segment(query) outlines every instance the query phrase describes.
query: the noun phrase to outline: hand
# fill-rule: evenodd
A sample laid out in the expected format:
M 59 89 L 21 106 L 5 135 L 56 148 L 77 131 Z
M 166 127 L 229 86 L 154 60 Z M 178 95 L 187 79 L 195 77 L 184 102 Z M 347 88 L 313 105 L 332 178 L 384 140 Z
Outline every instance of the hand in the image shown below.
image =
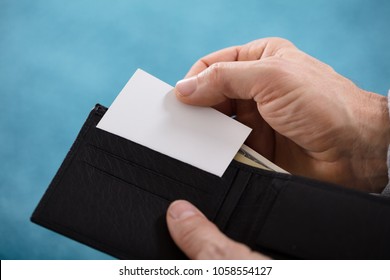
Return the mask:
M 168 208 L 166 217 L 169 231 L 173 239 L 180 249 L 191 259 L 269 259 L 268 257 L 259 253 L 251 251 L 250 248 L 243 244 L 235 242 L 227 237 L 196 208 L 187 201 L 179 200 L 172 203 Z
M 365 91 L 359 88 L 349 80 L 335 72 L 331 67 L 302 52 L 286 39 L 270 38 L 255 41 L 242 46 L 231 47 L 211 54 L 199 60 L 191 69 L 184 80 L 178 82 L 176 86 L 176 94 L 179 100 L 187 104 L 213 107 L 228 115 L 236 115 L 237 120 L 254 129 L 247 141 L 248 145 L 280 166 L 294 174 L 306 176 L 371 192 L 380 192 L 387 183 L 386 155 L 390 139 L 390 126 L 386 97 Z

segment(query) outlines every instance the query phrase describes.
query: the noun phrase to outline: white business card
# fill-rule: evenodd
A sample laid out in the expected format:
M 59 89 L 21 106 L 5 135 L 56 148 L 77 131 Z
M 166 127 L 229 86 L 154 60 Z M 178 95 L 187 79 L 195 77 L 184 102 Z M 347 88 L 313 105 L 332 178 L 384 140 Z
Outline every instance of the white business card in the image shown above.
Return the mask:
M 127 139 L 216 175 L 221 177 L 251 131 L 250 128 L 223 114 L 212 108 L 187 105 L 177 100 L 173 91 L 173 87 L 142 70 L 138 69 L 114 101 L 96 127 Z

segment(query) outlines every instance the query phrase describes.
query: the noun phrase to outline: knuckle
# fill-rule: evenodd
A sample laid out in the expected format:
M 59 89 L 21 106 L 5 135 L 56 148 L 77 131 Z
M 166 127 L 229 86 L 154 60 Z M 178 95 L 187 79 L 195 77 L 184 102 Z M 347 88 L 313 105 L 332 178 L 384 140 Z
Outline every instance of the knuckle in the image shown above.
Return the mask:
M 206 81 L 204 81 L 212 87 L 219 87 L 224 86 L 225 81 L 223 73 L 225 68 L 225 64 L 220 62 L 217 62 L 208 67 L 205 73 L 204 77 Z
M 181 246 L 185 251 L 190 253 L 195 256 L 202 250 L 202 245 L 206 242 L 202 242 L 203 236 L 201 229 L 201 221 L 196 217 L 192 217 L 194 218 L 189 218 L 181 222 L 179 234 L 179 238 Z
M 270 38 L 269 39 L 269 43 L 274 45 L 277 46 L 283 46 L 285 47 L 290 46 L 294 46 L 294 44 L 290 41 L 284 38 L 278 37 L 272 37 Z
M 296 48 L 294 44 L 288 40 L 283 38 L 277 37 L 270 37 L 266 38 L 259 39 L 248 44 L 244 49 L 247 53 L 242 55 L 242 57 L 250 57 L 253 59 L 263 59 L 269 57 L 277 56 L 281 56 L 287 51 L 295 50 Z
M 198 252 L 196 259 L 216 259 L 214 260 L 222 259 L 226 259 L 230 258 L 230 251 L 229 251 L 227 246 L 226 246 L 220 242 L 215 242 L 212 241 L 208 242 L 203 244 L 203 245 Z
M 181 247 L 192 259 L 225 259 L 229 258 L 229 253 L 231 253 L 229 249 L 229 243 L 226 239 L 216 235 L 214 226 L 210 227 L 212 228 L 205 227 L 204 221 L 198 218 L 194 218 L 192 219 L 188 219 L 182 222 L 182 229 L 180 233 Z

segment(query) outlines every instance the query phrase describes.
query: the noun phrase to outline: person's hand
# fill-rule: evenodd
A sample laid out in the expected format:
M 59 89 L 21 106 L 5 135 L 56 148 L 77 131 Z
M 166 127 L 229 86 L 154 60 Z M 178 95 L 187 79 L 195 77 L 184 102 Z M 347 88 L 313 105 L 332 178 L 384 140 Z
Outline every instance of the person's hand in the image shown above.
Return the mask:
M 251 251 L 250 248 L 243 244 L 235 242 L 227 237 L 194 206 L 188 202 L 183 200 L 179 200 L 172 203 L 168 208 L 166 218 L 169 231 L 173 239 L 180 249 L 191 259 L 268 259 L 270 258 L 257 252 Z
M 286 40 L 277 38 L 270 38 L 255 41 L 242 46 L 231 47 L 211 54 L 196 62 L 184 79 L 176 84 L 176 94 L 179 100 L 187 104 L 213 107 L 228 115 L 236 115 L 237 120 L 254 129 L 247 141 L 248 145 L 289 172 L 371 192 L 379 192 L 386 185 L 387 177 L 386 154 L 390 140 L 390 126 L 386 97 L 362 90 L 349 80 L 335 72 L 332 68 L 297 49 L 293 44 Z

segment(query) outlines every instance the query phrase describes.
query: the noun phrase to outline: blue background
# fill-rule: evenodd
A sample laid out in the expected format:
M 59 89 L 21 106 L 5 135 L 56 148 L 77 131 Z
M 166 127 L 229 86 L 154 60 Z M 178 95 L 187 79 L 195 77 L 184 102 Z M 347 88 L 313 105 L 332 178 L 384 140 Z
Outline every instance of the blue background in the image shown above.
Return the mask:
M 327 63 L 365 89 L 384 95 L 390 87 L 390 1 L 368 0 L 298 0 L 292 1 L 272 0 L 244 0 L 240 1 L 206 0 L 197 1 L 93 0 L 46 1 L 41 0 L 0 0 L 0 187 L 0 259 L 105 259 L 111 257 L 31 223 L 29 218 L 71 145 L 91 108 L 97 102 L 109 106 L 135 70 L 141 68 L 169 83 L 173 84 L 182 77 L 197 59 L 213 51 L 232 45 L 242 44 L 261 37 L 278 36 L 289 39 L 306 52 Z

